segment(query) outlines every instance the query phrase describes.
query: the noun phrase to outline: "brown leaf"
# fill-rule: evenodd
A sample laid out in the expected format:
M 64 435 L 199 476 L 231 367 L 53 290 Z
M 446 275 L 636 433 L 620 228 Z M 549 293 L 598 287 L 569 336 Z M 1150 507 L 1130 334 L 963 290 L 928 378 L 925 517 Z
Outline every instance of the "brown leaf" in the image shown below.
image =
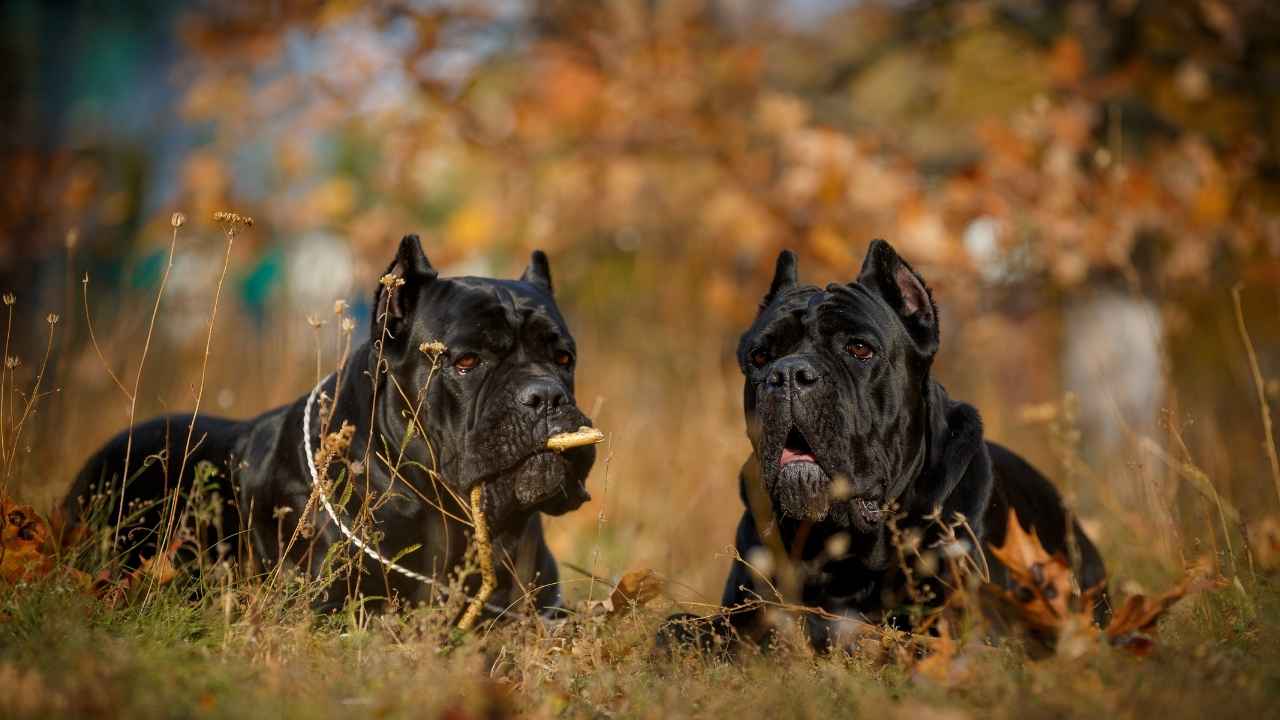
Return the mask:
M 983 589 L 1012 611 L 1012 620 L 1032 630 L 1038 638 L 1061 654 L 1077 656 L 1087 651 L 1099 636 L 1089 611 L 1102 585 L 1079 594 L 1066 560 L 1059 555 L 1049 556 L 1034 531 L 1028 532 L 1022 527 L 1015 513 L 1011 510 L 1005 544 L 991 548 L 992 555 L 1008 569 L 1014 590 L 990 584 Z M 1179 600 L 1189 594 L 1225 586 L 1226 580 L 1203 567 L 1191 569 L 1180 583 L 1165 593 L 1154 598 L 1138 595 L 1127 597 L 1114 614 L 1103 635 L 1109 643 L 1139 655 L 1147 655 L 1154 647 L 1154 627 L 1161 616 Z
M 128 581 L 135 583 L 141 578 L 148 577 L 153 579 L 159 584 L 167 584 L 178 576 L 179 572 L 173 562 L 174 556 L 183 543 L 179 540 L 174 540 L 165 552 L 161 552 L 151 558 L 142 558 L 140 567 L 129 575 Z
M 1111 644 L 1124 648 L 1139 655 L 1148 655 L 1154 647 L 1154 627 L 1166 611 L 1188 594 L 1193 594 L 1207 590 L 1225 587 L 1227 581 L 1220 576 L 1213 576 L 1202 570 L 1193 569 L 1174 588 L 1153 599 L 1141 594 L 1129 596 L 1115 613 L 1105 631 L 1106 637 Z
M 914 673 L 946 688 L 954 687 L 962 684 L 970 678 L 970 665 L 957 663 L 958 648 L 945 618 L 937 622 L 938 637 L 929 638 L 930 653 L 915 665 Z
M 654 571 L 650 569 L 643 569 L 630 571 L 624 574 L 612 592 L 610 598 L 613 613 L 617 613 L 633 605 L 638 607 L 646 604 L 661 595 L 665 586 L 665 581 Z
M 28 505 L 20 505 L 4 497 L 0 502 L 0 578 L 9 583 L 13 583 L 40 578 L 48 574 L 54 567 L 53 558 L 46 552 L 51 535 L 48 524 Z
M 1043 546 L 1034 529 L 1028 532 L 1022 527 L 1015 512 L 1010 509 L 1004 545 L 990 547 L 991 554 L 1006 567 L 1014 588 L 988 587 L 989 591 L 1016 608 L 1021 621 L 1034 629 L 1051 632 L 1056 635 L 1062 628 L 1067 618 L 1075 614 L 1087 614 L 1087 603 L 1078 602 L 1079 598 L 1068 562 L 1061 554 L 1050 555 Z

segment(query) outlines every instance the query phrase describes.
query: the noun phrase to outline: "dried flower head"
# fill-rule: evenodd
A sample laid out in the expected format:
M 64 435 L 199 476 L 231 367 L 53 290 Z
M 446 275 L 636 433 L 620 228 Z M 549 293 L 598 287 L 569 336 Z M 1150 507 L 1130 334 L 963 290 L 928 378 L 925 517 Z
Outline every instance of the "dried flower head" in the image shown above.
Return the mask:
M 237 213 L 228 211 L 216 211 L 213 216 L 214 220 L 222 224 L 224 233 L 229 239 L 235 237 L 243 227 L 252 227 L 254 223 L 253 219 L 247 216 L 243 216 Z
M 54 313 L 50 313 L 47 317 L 47 322 L 51 325 L 55 325 L 60 321 L 60 316 Z
M 385 287 L 389 289 L 396 288 L 403 286 L 405 282 L 403 278 L 392 273 L 387 273 L 380 278 L 380 283 Z
M 213 219 L 217 222 L 232 225 L 241 225 L 247 227 L 252 227 L 254 222 L 251 217 L 241 215 L 235 212 L 227 211 L 216 211 L 213 215 Z
M 349 307 L 348 302 L 344 299 L 337 299 L 334 304 L 334 313 L 337 315 L 341 315 L 347 311 Z
M 315 452 L 315 458 L 317 466 L 320 470 L 321 477 L 326 477 L 325 471 L 332 460 L 343 454 L 349 447 L 355 431 L 355 426 L 344 420 L 340 428 L 336 431 L 328 434 L 322 438 L 321 445 Z
M 315 315 L 307 315 L 306 320 L 311 327 L 317 329 L 327 324 L 327 320 L 322 319 Z
M 180 212 L 174 212 L 171 216 L 171 226 L 176 229 L 181 227 L 186 223 L 186 218 L 184 214 Z
M 342 331 L 349 333 L 355 330 L 355 324 L 354 320 L 349 317 L 344 317 L 341 322 L 341 327 Z
M 17 368 L 20 364 L 20 359 L 16 356 L 9 356 L 5 358 L 4 367 L 11 370 Z
M 5 293 L 3 296 L 3 303 L 7 306 L 11 306 L 15 304 L 16 300 L 16 296 L 12 293 Z
M 419 350 L 423 353 L 433 358 L 436 358 L 447 351 L 447 347 L 439 340 L 432 340 L 434 341 L 425 342 L 420 345 Z

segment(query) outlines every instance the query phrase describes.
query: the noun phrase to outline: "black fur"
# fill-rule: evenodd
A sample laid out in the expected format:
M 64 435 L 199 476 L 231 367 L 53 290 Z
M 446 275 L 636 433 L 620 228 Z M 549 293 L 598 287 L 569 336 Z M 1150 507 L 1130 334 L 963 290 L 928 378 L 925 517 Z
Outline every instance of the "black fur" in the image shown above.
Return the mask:
M 520 600 L 524 588 L 541 588 L 533 599 L 539 609 L 560 605 L 556 564 L 543 539 L 540 513 L 563 514 L 589 500 L 585 484 L 596 453 L 590 446 L 555 454 L 544 449 L 548 436 L 591 424 L 574 402 L 575 345 L 552 295 L 547 257 L 536 251 L 521 281 L 470 277 L 443 278 L 431 267 L 416 236 L 406 236 L 387 272 L 396 279 L 377 288 L 372 326 L 375 339 L 355 349 L 344 371 L 324 383 L 323 392 L 337 399 L 330 430 L 349 421 L 356 429 L 347 457 L 366 459 L 346 508 L 348 523 L 367 495 L 390 498 L 374 515 L 384 557 L 420 543 L 422 547 L 397 561 L 412 570 L 443 580 L 460 565 L 468 545 L 470 529 L 450 517 L 467 516 L 455 495 L 465 503 L 473 486 L 482 482 L 500 582 L 489 603 L 500 607 Z M 302 516 L 312 489 L 303 444 L 304 398 L 245 422 L 201 416 L 194 425 L 195 452 L 188 462 L 182 489 L 190 488 L 193 468 L 206 461 L 220 470 L 215 487 L 222 499 L 221 528 L 202 539 L 206 547 L 221 542 L 233 557 L 253 557 L 267 567 L 275 566 Z M 128 483 L 124 499 L 148 506 L 175 485 L 190 415 L 161 418 L 139 425 L 133 432 L 132 467 L 142 468 L 142 459 L 167 454 L 168 463 L 151 462 Z M 65 500 L 70 516 L 84 518 L 90 496 L 118 492 L 127 438 L 123 433 L 88 459 Z M 382 568 L 366 557 L 360 581 L 331 589 L 322 605 L 336 608 L 353 592 L 416 601 L 430 597 L 430 587 Z M 311 514 L 316 536 L 295 546 L 287 560 L 315 573 L 339 533 L 322 510 Z M 131 565 L 155 550 L 159 509 L 146 511 L 120 533 Z M 447 346 L 435 371 L 423 345 L 434 340 Z M 429 442 L 415 433 L 396 463 L 420 401 L 418 420 Z M 463 355 L 476 354 L 480 363 L 465 372 L 455 365 Z M 313 414 L 311 448 L 319 447 L 319 420 Z M 109 518 L 114 521 L 117 495 L 107 499 Z
M 737 354 L 744 377 L 744 409 L 754 453 L 740 478 L 740 491 L 747 508 L 739 524 L 734 546 L 744 559 L 767 547 L 751 509 L 749 475 L 759 472 L 785 553 L 799 570 L 799 597 L 783 599 L 861 620 L 901 622 L 897 613 L 922 599 L 910 596 L 891 538 L 890 517 L 899 530 L 918 529 L 926 547 L 938 539 L 941 530 L 928 518 L 939 510 L 948 523 L 962 516 L 983 547 L 1003 542 L 1008 509 L 1014 508 L 1023 524 L 1036 529 L 1048 551 L 1068 554 L 1067 514 L 1055 489 L 1042 475 L 1011 451 L 985 440 L 977 409 L 950 398 L 929 372 L 940 338 L 937 308 L 923 280 L 885 241 L 873 240 L 857 282 L 819 287 L 797 283 L 794 255 L 784 251 L 757 318 L 741 339 Z M 776 573 L 768 584 L 744 563 L 734 563 L 721 598 L 726 614 L 705 625 L 714 633 L 734 629 L 755 637 L 761 613 L 740 611 L 754 599 L 777 600 L 771 588 L 781 585 Z M 1085 588 L 1103 583 L 1106 574 L 1100 557 L 1077 523 L 1073 523 L 1077 577 Z M 661 642 L 709 639 L 692 630 L 686 615 L 660 633 Z M 834 624 L 811 615 L 805 617 L 813 643 L 824 648 L 832 639 Z M 930 580 L 926 603 L 941 602 L 944 586 Z M 998 563 L 989 559 L 995 582 L 1007 581 Z M 1095 609 L 1100 623 L 1106 618 L 1105 593 Z M 834 557 L 830 548 L 848 548 Z

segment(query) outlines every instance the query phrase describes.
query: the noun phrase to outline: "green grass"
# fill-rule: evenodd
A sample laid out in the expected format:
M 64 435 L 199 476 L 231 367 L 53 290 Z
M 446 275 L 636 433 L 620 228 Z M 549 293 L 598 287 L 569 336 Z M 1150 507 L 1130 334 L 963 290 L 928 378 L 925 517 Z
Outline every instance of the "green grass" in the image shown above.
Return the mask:
M 731 662 L 679 652 L 670 658 L 653 653 L 652 634 L 670 608 L 660 606 L 610 616 L 582 614 L 553 628 L 539 623 L 510 624 L 460 639 L 449 627 L 444 610 L 427 608 L 361 618 L 355 613 L 322 618 L 282 598 L 262 598 L 263 589 L 246 581 L 227 597 L 215 592 L 193 602 L 178 588 L 166 589 L 145 606 L 140 602 L 113 609 L 56 579 L 3 590 L 3 608 L 9 619 L 0 626 L 0 717 L 506 717 L 973 717 L 1264 717 L 1280 709 L 1280 597 L 1275 578 L 1265 578 L 1183 601 L 1161 622 L 1158 650 L 1144 659 L 1100 645 L 1075 658 L 1057 656 L 1031 662 L 1014 640 L 968 648 L 952 664 L 952 677 L 941 686 L 897 662 L 868 653 L 816 655 L 787 635 L 783 645 L 767 655 L 748 651 Z

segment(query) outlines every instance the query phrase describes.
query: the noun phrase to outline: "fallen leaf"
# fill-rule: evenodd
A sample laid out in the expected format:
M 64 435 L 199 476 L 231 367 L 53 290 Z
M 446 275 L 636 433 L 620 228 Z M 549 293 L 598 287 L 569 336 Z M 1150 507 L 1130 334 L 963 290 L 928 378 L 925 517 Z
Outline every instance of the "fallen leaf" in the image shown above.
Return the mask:
M 130 574 L 130 580 L 135 581 L 142 577 L 149 577 L 153 579 L 159 584 L 166 584 L 177 577 L 179 573 L 173 562 L 176 552 L 181 546 L 181 540 L 174 540 L 166 551 L 159 553 L 151 558 L 142 558 L 139 568 Z
M 1004 618 L 1033 631 L 1031 635 L 1061 656 L 1078 657 L 1094 647 L 1099 638 L 1138 655 L 1148 655 L 1155 646 L 1154 629 L 1158 621 L 1170 607 L 1187 595 L 1226 586 L 1227 581 L 1204 565 L 1193 567 L 1175 587 L 1154 598 L 1141 594 L 1129 595 L 1118 607 L 1104 631 L 1093 625 L 1091 612 L 1096 594 L 1102 590 L 1103 583 L 1083 593 L 1078 592 L 1069 565 L 1061 555 L 1049 555 L 1034 531 L 1026 532 L 1011 509 L 1005 543 L 999 547 L 991 546 L 991 554 L 1008 569 L 1012 589 L 992 584 L 983 587 L 988 596 L 994 596 L 1003 608 L 1013 610 L 1002 614 Z
M 945 688 L 955 687 L 964 683 L 969 677 L 971 668 L 969 664 L 956 662 L 958 648 L 945 619 L 940 619 L 937 623 L 938 636 L 929 638 L 930 653 L 915 665 L 914 674 Z
M 1087 615 L 1091 603 L 1086 603 L 1078 592 L 1067 559 L 1060 554 L 1050 555 L 1043 546 L 1034 528 L 1029 532 L 1021 525 L 1015 512 L 1010 509 L 1005 542 L 1000 546 L 990 546 L 991 554 L 1007 568 L 1012 587 L 988 586 L 987 590 L 1017 609 L 1018 620 L 1036 630 L 1047 631 L 1055 635 L 1063 628 L 1068 617 L 1081 614 Z
M 1105 631 L 1105 635 L 1110 643 L 1139 655 L 1148 655 L 1154 647 L 1154 631 L 1156 624 L 1165 612 L 1185 596 L 1227 586 L 1227 581 L 1202 569 L 1193 569 L 1176 586 L 1158 597 L 1152 598 L 1139 594 L 1129 596 L 1115 613 Z
M 630 571 L 624 574 L 610 595 L 611 614 L 620 612 L 627 608 L 642 606 L 661 595 L 665 587 L 665 582 L 656 572 L 650 569 L 643 569 Z
M 53 569 L 54 561 L 47 551 L 51 534 L 48 524 L 28 505 L 20 505 L 8 499 L 0 499 L 0 578 L 11 584 L 43 577 Z

